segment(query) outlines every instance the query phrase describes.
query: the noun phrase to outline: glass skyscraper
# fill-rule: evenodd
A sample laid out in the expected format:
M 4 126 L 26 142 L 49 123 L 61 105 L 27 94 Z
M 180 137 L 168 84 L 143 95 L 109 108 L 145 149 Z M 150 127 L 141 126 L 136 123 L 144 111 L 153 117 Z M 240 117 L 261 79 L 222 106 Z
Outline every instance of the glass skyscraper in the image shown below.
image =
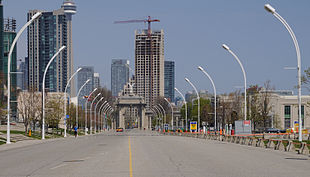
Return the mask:
M 111 86 L 112 96 L 116 97 L 121 90 L 123 90 L 124 86 L 129 80 L 129 61 L 124 59 L 114 59 L 112 60 L 111 69 Z
M 14 40 L 16 36 L 16 20 L 12 18 L 8 19 L 5 19 L 4 21 L 3 42 L 3 47 L 4 55 L 2 65 L 2 70 L 4 73 L 4 83 L 7 84 L 8 64 L 8 57 L 9 51 Z M 16 91 L 17 85 L 17 78 L 16 73 L 14 74 L 15 73 L 11 74 L 11 96 L 12 104 L 11 102 L 12 117 L 14 121 L 16 120 L 17 106 L 17 89 Z M 17 70 L 17 47 L 15 46 L 12 53 L 11 58 L 11 72 L 16 72 Z
M 44 70 L 49 61 L 52 57 L 62 46 L 66 46 L 66 49 L 61 52 L 49 68 L 46 78 L 46 87 L 49 92 L 63 92 L 69 79 L 74 72 L 73 68 L 72 31 L 72 17 L 76 12 L 76 6 L 72 0 L 65 0 L 60 9 L 48 12 L 37 10 L 30 10 L 28 13 L 28 21 L 35 14 L 40 11 L 42 15 L 39 19 L 35 20 L 28 28 L 28 73 L 29 88 L 32 89 L 41 91 Z M 69 90 L 71 94 L 75 93 L 73 80 L 70 85 L 71 87 Z
M 174 102 L 175 90 L 174 91 L 175 85 L 175 62 L 173 61 L 165 61 L 164 68 L 164 93 L 166 98 L 170 99 L 171 102 Z
M 84 97 L 84 96 L 88 96 L 92 91 L 94 88 L 94 67 L 90 66 L 81 66 L 82 70 L 78 72 L 77 77 L 78 78 L 77 85 L 77 92 L 84 84 L 88 79 L 92 80 L 81 90 L 80 95 L 78 99 L 79 99 L 79 105 L 83 107 L 85 102 Z

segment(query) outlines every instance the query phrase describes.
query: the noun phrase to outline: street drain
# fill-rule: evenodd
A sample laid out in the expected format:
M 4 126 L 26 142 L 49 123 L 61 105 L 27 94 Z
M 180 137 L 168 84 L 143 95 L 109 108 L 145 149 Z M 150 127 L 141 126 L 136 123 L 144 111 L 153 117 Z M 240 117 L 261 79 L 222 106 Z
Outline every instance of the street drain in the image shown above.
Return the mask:
M 73 162 L 71 163 L 78 162 L 83 162 L 85 160 L 70 160 L 66 161 L 62 161 L 65 162 Z
M 306 158 L 286 158 L 284 159 L 291 160 L 309 160 Z

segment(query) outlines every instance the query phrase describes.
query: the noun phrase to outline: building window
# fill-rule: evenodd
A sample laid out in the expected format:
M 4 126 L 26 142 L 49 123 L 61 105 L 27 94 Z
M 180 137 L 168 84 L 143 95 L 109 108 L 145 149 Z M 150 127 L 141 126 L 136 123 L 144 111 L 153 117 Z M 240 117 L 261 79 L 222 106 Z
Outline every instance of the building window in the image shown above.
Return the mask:
M 301 115 L 302 123 L 302 127 L 304 127 L 304 105 L 302 105 L 301 108 Z M 298 122 L 299 120 L 299 110 L 298 112 Z
M 284 127 L 285 129 L 290 128 L 291 124 L 291 106 L 284 106 Z

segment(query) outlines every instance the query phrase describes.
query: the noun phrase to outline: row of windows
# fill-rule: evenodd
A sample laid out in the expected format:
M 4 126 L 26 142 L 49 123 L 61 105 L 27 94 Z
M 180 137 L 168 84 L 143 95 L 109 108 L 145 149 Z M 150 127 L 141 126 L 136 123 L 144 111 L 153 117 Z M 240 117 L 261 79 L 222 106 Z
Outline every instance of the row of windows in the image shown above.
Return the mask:
M 287 128 L 285 129 L 292 127 L 293 125 L 291 123 L 291 106 L 287 105 L 285 105 L 284 108 L 284 128 Z M 304 107 L 302 104 L 301 109 L 301 114 L 302 122 L 302 126 L 304 126 Z M 299 111 L 298 114 L 299 116 Z

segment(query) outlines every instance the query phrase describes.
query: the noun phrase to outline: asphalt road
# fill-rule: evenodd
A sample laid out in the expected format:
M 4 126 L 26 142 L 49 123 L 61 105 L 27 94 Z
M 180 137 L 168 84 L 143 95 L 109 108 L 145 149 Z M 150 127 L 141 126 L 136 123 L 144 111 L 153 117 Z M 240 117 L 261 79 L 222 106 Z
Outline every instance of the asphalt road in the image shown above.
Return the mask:
M 53 177 L 57 176 L 72 177 L 94 177 L 98 176 L 115 177 L 181 177 L 234 176 L 238 177 L 265 176 L 279 177 L 292 176 L 296 176 L 301 177 L 310 175 L 310 158 L 307 156 L 284 152 L 227 143 L 209 140 L 198 139 L 186 137 L 160 136 L 158 134 L 142 131 L 132 130 L 130 131 L 121 133 L 109 132 L 102 134 L 79 137 L 77 138 L 71 137 L 64 139 L 52 140 L 16 148 L 0 149 L 0 176 L 7 177 L 19 177 L 24 176 L 39 177 Z

